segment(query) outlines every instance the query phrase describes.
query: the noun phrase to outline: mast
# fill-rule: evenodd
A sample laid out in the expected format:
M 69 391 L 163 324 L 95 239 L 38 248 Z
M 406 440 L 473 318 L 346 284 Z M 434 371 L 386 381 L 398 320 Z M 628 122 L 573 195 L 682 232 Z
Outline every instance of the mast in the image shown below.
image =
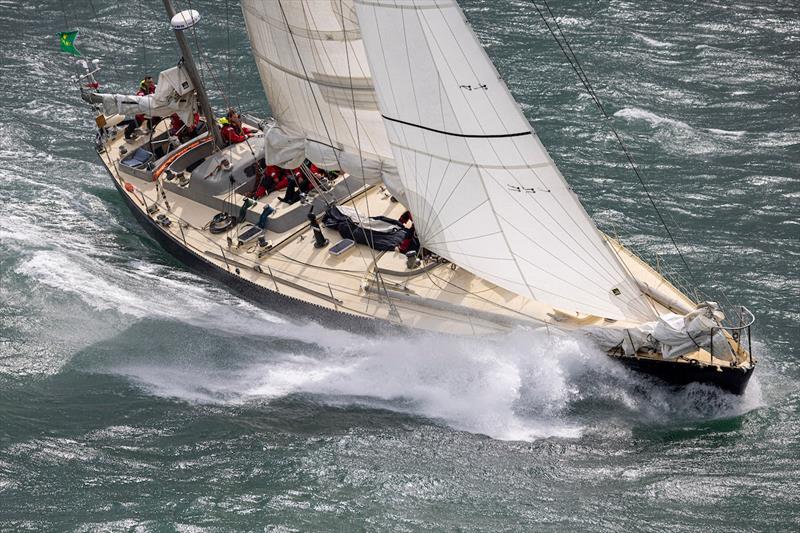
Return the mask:
M 183 20 L 175 21 L 176 12 L 171 0 L 163 0 L 165 8 L 171 22 L 171 26 L 175 33 L 176 39 L 179 45 L 187 73 L 195 89 L 200 105 L 201 111 L 206 120 L 208 129 L 217 148 L 221 148 L 225 146 L 204 86 L 193 59 L 192 53 L 183 31 L 193 26 L 199 19 L 197 12 L 180 12 L 184 15 Z

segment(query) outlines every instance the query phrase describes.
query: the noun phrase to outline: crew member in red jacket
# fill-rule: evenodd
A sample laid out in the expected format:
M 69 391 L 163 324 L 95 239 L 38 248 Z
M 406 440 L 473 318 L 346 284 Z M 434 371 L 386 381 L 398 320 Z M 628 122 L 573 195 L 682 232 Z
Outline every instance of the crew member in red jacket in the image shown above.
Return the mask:
M 275 165 L 268 165 L 265 169 L 263 176 L 253 196 L 258 199 L 274 191 L 283 189 L 287 187 L 288 181 L 283 175 L 283 169 Z
M 138 96 L 148 96 L 154 94 L 156 89 L 156 85 L 151 76 L 145 76 L 143 80 L 140 82 L 139 89 L 136 94 Z M 137 114 L 135 117 L 136 123 L 140 126 L 148 120 L 144 114 Z M 153 128 L 160 121 L 160 117 L 152 117 L 149 128 Z
M 242 125 L 240 115 L 230 108 L 226 117 L 226 122 L 223 126 L 221 133 L 224 140 L 229 144 L 234 144 L 243 142 L 252 135 L 254 131 Z
M 145 114 L 136 114 L 134 119 L 128 119 L 121 123 L 125 125 L 124 135 L 126 140 L 130 140 L 134 138 L 135 129 L 147 121 Z M 155 93 L 156 86 L 151 76 L 145 76 L 140 83 L 136 95 L 139 96 L 145 96 Z M 161 118 L 153 117 L 152 123 L 153 127 L 156 125 Z
M 200 119 L 198 111 L 193 113 L 193 123 L 191 127 L 186 126 L 177 113 L 173 113 L 170 117 L 170 126 L 169 133 L 171 136 L 175 136 L 179 138 L 180 142 L 185 142 L 197 136 Z

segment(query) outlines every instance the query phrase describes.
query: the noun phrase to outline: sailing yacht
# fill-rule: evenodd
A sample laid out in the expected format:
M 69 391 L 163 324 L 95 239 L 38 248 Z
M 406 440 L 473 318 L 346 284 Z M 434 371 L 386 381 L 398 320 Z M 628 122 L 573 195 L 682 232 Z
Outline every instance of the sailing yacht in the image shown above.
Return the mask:
M 688 296 L 620 242 L 599 230 L 545 149 L 481 45 L 455 0 L 242 0 L 241 5 L 252 50 L 273 116 L 266 119 L 245 115 L 242 122 L 255 133 L 241 143 L 227 144 L 222 138 L 186 39 L 201 19 L 193 9 L 176 13 L 169 0 L 164 3 L 182 54 L 179 64 L 161 73 L 155 94 L 135 97 L 83 89 L 83 97 L 97 110 L 97 151 L 114 184 L 139 222 L 163 247 L 190 266 L 237 289 L 246 296 L 298 318 L 314 318 L 335 326 L 364 329 L 402 328 L 471 336 L 501 334 L 515 328 L 545 328 L 553 334 L 588 334 L 611 358 L 675 384 L 706 382 L 742 394 L 754 369 L 749 328 L 755 319 L 745 307 L 726 309 Z M 298 170 L 313 186 L 297 203 L 285 202 L 285 190 L 252 197 L 267 166 Z M 136 113 L 158 118 L 174 114 L 189 125 L 195 110 L 201 114 L 200 135 L 181 140 L 163 119 L 150 131 L 128 140 L 121 127 Z M 395 250 L 392 243 L 413 233 L 418 245 L 407 254 Z M 397 221 L 407 211 L 413 219 L 413 231 Z

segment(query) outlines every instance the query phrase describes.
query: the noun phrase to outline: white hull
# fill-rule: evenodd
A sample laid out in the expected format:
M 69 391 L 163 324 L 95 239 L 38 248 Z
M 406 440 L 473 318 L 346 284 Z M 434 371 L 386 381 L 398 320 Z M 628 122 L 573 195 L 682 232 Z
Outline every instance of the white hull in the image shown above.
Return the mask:
M 260 295 L 258 299 L 275 303 L 279 311 L 283 301 L 306 304 L 325 320 L 389 324 L 401 327 L 465 336 L 501 334 L 513 328 L 546 328 L 555 333 L 591 327 L 637 327 L 636 323 L 626 323 L 589 315 L 572 314 L 512 293 L 449 263 L 424 264 L 413 270 L 407 269 L 405 256 L 396 252 L 377 252 L 359 244 L 339 257 L 330 254 L 327 248 L 315 248 L 313 234 L 305 217 L 310 205 L 282 205 L 275 192 L 250 209 L 250 217 L 260 212 L 265 201 L 276 208 L 267 237 L 274 246 L 260 257 L 254 244 L 236 245 L 237 229 L 215 235 L 203 228 L 228 200 L 232 210 L 237 210 L 243 199 L 237 192 L 232 198 L 190 199 L 193 176 L 187 189 L 163 179 L 171 161 L 179 154 L 202 150 L 205 144 L 196 140 L 175 150 L 154 164 L 156 182 L 120 164 L 120 146 L 132 154 L 145 140 L 127 142 L 119 135 L 106 142 L 100 156 L 119 190 L 140 220 L 151 222 L 151 231 L 161 232 L 162 241 L 183 252 L 200 264 L 225 274 L 246 292 L 250 289 Z M 694 303 L 644 262 L 613 240 L 609 239 L 626 267 L 641 286 L 647 289 L 648 298 L 658 313 L 683 312 L 694 307 Z M 341 200 L 365 213 L 397 218 L 406 208 L 390 200 L 389 194 L 380 186 L 356 186 L 351 182 L 349 186 L 353 196 Z M 736 357 L 731 361 L 720 359 L 701 349 L 670 362 L 671 366 L 728 368 L 753 369 L 748 353 L 736 344 Z M 231 160 L 253 158 L 244 145 L 235 145 L 209 158 L 227 157 Z M 323 227 L 323 232 L 332 245 L 341 239 L 339 233 Z M 664 360 L 659 353 L 637 354 L 637 359 Z M 284 228 L 281 222 L 298 221 L 296 225 Z M 158 125 L 156 136 L 166 127 Z M 170 220 L 168 226 L 158 220 Z

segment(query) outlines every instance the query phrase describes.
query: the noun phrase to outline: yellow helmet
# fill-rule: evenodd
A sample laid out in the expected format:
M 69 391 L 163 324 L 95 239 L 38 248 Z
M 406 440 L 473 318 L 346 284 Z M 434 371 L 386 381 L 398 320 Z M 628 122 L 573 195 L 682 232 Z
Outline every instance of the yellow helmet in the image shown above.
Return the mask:
M 221 117 L 223 118 L 218 119 L 218 124 L 221 126 L 227 125 L 229 122 L 229 120 L 225 117 Z

